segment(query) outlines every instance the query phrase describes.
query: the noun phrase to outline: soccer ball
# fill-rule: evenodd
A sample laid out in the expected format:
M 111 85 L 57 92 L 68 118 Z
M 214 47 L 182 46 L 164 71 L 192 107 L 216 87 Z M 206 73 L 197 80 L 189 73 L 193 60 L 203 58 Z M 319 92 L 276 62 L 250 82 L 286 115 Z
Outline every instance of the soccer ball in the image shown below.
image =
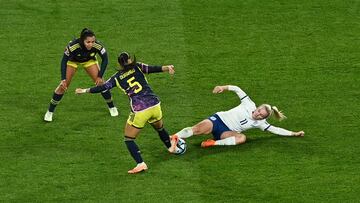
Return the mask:
M 187 146 L 185 140 L 184 140 L 180 138 L 178 140 L 177 146 L 175 150 L 175 154 L 177 155 L 181 155 L 185 153 L 187 148 Z

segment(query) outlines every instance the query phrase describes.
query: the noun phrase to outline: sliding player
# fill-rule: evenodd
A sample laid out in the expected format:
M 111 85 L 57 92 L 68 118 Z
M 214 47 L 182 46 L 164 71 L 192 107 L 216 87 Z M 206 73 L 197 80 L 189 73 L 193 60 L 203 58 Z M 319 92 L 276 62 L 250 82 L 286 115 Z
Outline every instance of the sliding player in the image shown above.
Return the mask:
M 170 138 L 168 133 L 163 126 L 162 113 L 159 98 L 154 94 L 147 81 L 144 73 L 148 74 L 160 72 L 169 72 L 170 76 L 175 73 L 173 65 L 159 66 L 150 66 L 143 63 L 137 63 L 135 57 L 131 58 L 129 54 L 124 52 L 119 55 L 118 59 L 121 69 L 102 85 L 85 89 L 77 88 L 75 92 L 78 94 L 89 93 L 98 93 L 107 90 L 109 90 L 117 86 L 128 96 L 130 100 L 131 112 L 125 126 L 125 143 L 131 155 L 137 163 L 136 167 L 128 171 L 128 173 L 133 174 L 149 169 L 142 158 L 138 147 L 134 141 L 146 123 L 150 123 L 159 134 L 160 138 L 168 149 L 171 147 Z
M 210 139 L 202 142 L 201 147 L 209 147 L 219 145 L 236 145 L 244 143 L 246 140 L 246 136 L 241 132 L 254 128 L 258 128 L 264 131 L 268 131 L 274 134 L 285 136 L 305 136 L 303 131 L 294 132 L 270 125 L 266 120 L 268 118 L 273 115 L 279 120 L 286 118 L 278 109 L 277 107 L 267 104 L 263 104 L 258 107 L 255 104 L 243 90 L 236 86 L 227 85 L 225 86 L 217 86 L 213 89 L 213 93 L 221 93 L 226 90 L 235 92 L 241 100 L 241 104 L 231 110 L 218 112 L 206 119 L 200 122 L 194 126 L 185 128 L 175 134 L 172 138 L 175 143 L 177 138 L 187 138 L 193 135 L 209 134 L 212 133 L 214 139 Z
M 76 39 L 72 41 L 66 46 L 63 57 L 61 63 L 61 81 L 55 90 L 50 103 L 48 110 L 45 115 L 44 118 L 45 121 L 50 122 L 53 120 L 53 114 L 56 107 L 59 103 L 70 84 L 73 77 L 76 72 L 79 65 L 83 66 L 88 74 L 92 79 L 97 86 L 104 83 L 102 78 L 107 66 L 108 62 L 108 58 L 106 50 L 100 42 L 96 40 L 94 32 L 89 29 L 85 28 L 81 31 L 80 38 Z M 117 116 L 118 114 L 117 108 L 113 105 L 112 97 L 110 91 L 105 91 L 101 93 L 107 104 L 110 112 L 111 116 Z M 99 68 L 98 62 L 96 58 L 96 54 L 100 55 L 102 59 L 101 68 Z

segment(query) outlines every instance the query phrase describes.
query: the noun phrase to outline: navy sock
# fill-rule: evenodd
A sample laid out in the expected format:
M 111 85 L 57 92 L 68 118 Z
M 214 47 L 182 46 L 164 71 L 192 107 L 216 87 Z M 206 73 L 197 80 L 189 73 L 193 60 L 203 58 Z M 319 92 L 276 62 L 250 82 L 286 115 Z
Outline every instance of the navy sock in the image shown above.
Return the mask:
M 133 158 L 137 163 L 142 163 L 143 161 L 142 157 L 141 157 L 139 149 L 134 140 L 135 139 L 124 138 L 126 139 L 125 142 L 126 145 L 128 150 Z
M 113 103 L 111 94 L 109 90 L 108 90 L 104 92 L 101 92 L 102 97 L 104 98 L 109 108 L 115 107 L 114 106 L 114 104 Z
M 156 129 L 158 133 L 160 138 L 167 148 L 169 148 L 171 146 L 170 139 L 168 132 L 163 128 L 159 128 L 161 129 Z
M 63 94 L 58 94 L 54 93 L 52 98 L 50 102 L 49 109 L 48 107 L 49 112 L 54 112 L 56 107 L 60 102 L 61 98 L 62 100 Z

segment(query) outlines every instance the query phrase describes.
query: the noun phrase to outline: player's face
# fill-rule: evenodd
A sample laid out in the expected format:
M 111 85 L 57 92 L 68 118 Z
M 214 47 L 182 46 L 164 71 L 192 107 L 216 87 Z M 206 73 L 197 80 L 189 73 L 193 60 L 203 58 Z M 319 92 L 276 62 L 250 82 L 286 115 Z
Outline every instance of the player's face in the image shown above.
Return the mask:
M 91 36 L 93 37 L 88 37 L 84 40 L 84 44 L 88 51 L 89 50 L 93 47 L 93 46 L 95 42 L 95 36 Z
M 258 107 L 252 114 L 253 119 L 258 120 L 260 120 L 265 119 L 268 115 L 267 111 L 266 111 L 265 107 Z

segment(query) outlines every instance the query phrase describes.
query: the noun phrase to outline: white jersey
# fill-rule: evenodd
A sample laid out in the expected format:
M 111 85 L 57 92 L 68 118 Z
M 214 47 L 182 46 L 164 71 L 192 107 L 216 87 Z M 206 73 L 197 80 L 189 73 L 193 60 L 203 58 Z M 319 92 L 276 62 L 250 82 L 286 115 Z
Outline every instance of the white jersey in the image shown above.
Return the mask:
M 276 127 L 270 125 L 265 119 L 261 120 L 257 120 L 253 119 L 252 114 L 256 109 L 255 103 L 247 96 L 245 92 L 238 87 L 229 85 L 228 90 L 236 93 L 239 97 L 242 103 L 236 107 L 231 109 L 227 111 L 222 111 L 216 113 L 228 128 L 232 131 L 241 132 L 254 128 L 258 128 L 262 130 L 267 130 L 272 133 L 285 136 L 291 136 L 291 131 Z

